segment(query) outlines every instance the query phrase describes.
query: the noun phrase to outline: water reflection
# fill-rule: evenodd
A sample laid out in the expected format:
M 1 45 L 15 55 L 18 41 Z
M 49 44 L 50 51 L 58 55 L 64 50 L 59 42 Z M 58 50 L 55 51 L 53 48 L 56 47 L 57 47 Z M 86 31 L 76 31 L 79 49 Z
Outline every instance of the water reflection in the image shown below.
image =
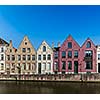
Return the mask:
M 24 82 L 8 81 L 0 81 L 0 93 L 3 94 L 94 94 L 98 93 L 99 95 L 100 91 L 100 83 L 72 83 L 60 82 L 54 83 L 56 82 Z

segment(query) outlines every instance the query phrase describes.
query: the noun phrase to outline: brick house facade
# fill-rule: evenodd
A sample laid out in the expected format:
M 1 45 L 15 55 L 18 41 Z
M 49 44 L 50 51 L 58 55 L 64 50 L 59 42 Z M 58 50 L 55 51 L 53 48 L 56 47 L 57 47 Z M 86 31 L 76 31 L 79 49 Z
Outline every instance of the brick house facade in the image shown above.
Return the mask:
M 96 47 L 90 38 L 88 38 L 84 43 L 81 48 L 80 58 L 81 60 L 81 71 L 84 73 L 88 73 L 86 72 L 92 73 L 96 73 L 97 71 L 96 64 L 97 60 L 97 56 Z

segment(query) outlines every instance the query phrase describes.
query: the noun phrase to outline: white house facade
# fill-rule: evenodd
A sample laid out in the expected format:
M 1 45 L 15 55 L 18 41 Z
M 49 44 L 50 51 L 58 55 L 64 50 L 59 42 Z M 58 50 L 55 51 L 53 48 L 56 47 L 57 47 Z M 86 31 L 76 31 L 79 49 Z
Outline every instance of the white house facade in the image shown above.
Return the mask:
M 44 40 L 38 49 L 37 52 L 37 68 L 36 73 L 39 74 L 52 74 L 53 72 L 53 51 L 51 47 L 50 47 Z
M 98 45 L 97 48 L 97 73 L 100 73 L 100 45 Z
M 4 69 L 6 69 L 5 62 L 6 61 L 5 54 L 6 49 L 8 45 L 8 43 L 4 40 L 0 38 L 0 76 L 2 74 L 6 74 L 6 70 Z

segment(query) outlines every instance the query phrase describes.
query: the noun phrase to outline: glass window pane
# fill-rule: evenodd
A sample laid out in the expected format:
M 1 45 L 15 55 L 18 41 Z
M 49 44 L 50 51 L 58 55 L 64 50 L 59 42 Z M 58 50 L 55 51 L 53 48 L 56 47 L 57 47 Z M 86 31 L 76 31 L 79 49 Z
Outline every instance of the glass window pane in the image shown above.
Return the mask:
M 86 45 L 86 48 L 91 48 L 91 43 L 89 41 Z
M 62 58 L 66 58 L 66 52 L 64 51 L 62 51 Z
M 58 57 L 58 51 L 54 53 L 54 58 L 57 59 Z
M 62 70 L 65 70 L 66 68 L 66 62 L 64 61 L 62 61 Z
M 38 60 L 41 60 L 41 55 L 38 55 Z
M 46 52 L 46 46 L 43 46 L 43 52 Z
M 72 48 L 72 42 L 68 42 L 68 48 Z
M 98 54 L 98 60 L 100 60 L 100 54 Z
M 46 59 L 51 60 L 51 56 L 52 55 L 48 54 L 48 58 Z
M 68 61 L 68 69 L 71 70 L 72 70 L 72 62 L 70 61 Z
M 72 51 L 68 51 L 68 58 L 72 58 Z
M 77 58 L 78 58 L 78 51 L 76 51 L 78 50 L 74 51 L 74 57 Z
M 46 55 L 43 55 L 43 60 L 46 60 Z

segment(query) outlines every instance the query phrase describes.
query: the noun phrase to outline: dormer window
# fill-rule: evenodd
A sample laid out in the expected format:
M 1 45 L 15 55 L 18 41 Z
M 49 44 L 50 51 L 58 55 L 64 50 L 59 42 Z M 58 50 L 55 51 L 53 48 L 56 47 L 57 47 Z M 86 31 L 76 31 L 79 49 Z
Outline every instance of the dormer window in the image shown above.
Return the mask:
M 86 48 L 91 48 L 91 44 L 92 43 L 88 42 L 87 41 Z
M 43 46 L 43 52 L 46 52 L 46 46 Z

